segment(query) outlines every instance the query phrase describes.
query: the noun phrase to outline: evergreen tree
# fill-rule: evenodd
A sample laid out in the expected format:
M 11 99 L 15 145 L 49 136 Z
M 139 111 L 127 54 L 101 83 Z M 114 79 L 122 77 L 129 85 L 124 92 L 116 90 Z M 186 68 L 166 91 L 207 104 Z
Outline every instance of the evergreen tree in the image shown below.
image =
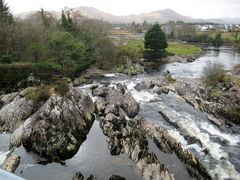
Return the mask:
M 223 45 L 224 41 L 223 41 L 220 31 L 216 36 L 214 40 L 213 41 L 213 45 L 216 47 L 221 47 L 219 46 Z
M 10 10 L 10 9 L 6 3 L 2 0 L 0 0 L 0 23 L 13 23 L 13 16 Z
M 149 49 L 155 52 L 159 52 L 164 50 L 168 46 L 164 32 L 161 29 L 159 25 L 160 24 L 156 24 L 152 27 L 151 27 L 145 35 L 144 40 L 144 45 L 146 49 Z
M 66 15 L 65 13 L 62 9 L 61 22 L 61 24 L 63 28 L 67 31 L 72 33 L 74 30 L 74 23 L 71 17 L 69 12 L 66 12 Z

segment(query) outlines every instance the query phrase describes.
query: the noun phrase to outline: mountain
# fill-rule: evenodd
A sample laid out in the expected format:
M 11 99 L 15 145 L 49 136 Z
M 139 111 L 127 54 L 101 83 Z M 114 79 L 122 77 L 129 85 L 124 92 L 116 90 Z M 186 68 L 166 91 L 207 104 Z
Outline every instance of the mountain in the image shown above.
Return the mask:
M 165 23 L 169 21 L 173 21 L 194 22 L 208 22 L 224 24 L 240 24 L 240 18 L 230 18 L 210 19 L 196 19 L 188 16 L 184 16 L 170 9 L 167 9 L 145 13 L 138 15 L 133 15 L 119 16 L 113 15 L 109 13 L 104 12 L 92 7 L 80 6 L 82 7 L 74 8 L 74 10 L 76 10 L 82 13 L 81 14 L 90 18 L 97 19 L 109 22 L 110 23 L 130 23 L 134 21 L 137 23 L 141 23 L 145 20 L 148 22 L 153 23 L 157 22 L 161 24 Z M 33 14 L 33 11 L 26 13 L 15 14 L 15 17 L 21 18 L 23 19 L 27 17 L 27 15 Z M 55 12 L 59 14 L 61 12 Z
M 100 11 L 97 9 L 90 7 L 85 7 L 83 6 L 75 9 L 78 10 L 84 15 L 90 18 L 98 19 L 112 23 L 130 23 L 134 21 L 137 23 L 141 23 L 145 20 L 152 23 L 157 22 L 161 23 L 165 23 L 171 20 L 174 21 L 194 22 L 199 21 L 193 18 L 181 15 L 177 13 L 170 9 L 167 9 L 158 11 L 154 11 L 149 13 L 145 13 L 138 15 L 131 15 L 121 16 L 117 16 L 107 13 Z
M 206 21 L 215 23 L 224 24 L 240 24 L 240 18 L 232 18 L 224 17 L 226 18 L 216 19 L 206 19 Z

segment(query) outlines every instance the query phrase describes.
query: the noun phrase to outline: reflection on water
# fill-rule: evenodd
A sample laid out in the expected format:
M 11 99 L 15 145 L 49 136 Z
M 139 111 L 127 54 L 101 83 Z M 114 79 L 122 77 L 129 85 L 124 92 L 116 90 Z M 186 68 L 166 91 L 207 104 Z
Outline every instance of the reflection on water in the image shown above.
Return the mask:
M 57 163 L 52 163 L 45 165 L 41 165 L 36 163 L 38 156 L 34 154 L 28 153 L 22 148 L 18 149 L 15 153 L 20 155 L 22 159 L 21 163 L 19 167 L 15 173 L 27 179 L 33 179 L 37 180 L 46 179 L 56 180 L 63 179 L 71 179 L 74 174 L 79 171 L 87 178 L 92 174 L 98 178 L 96 179 L 108 179 L 112 174 L 120 175 L 129 179 L 142 179 L 140 174 L 133 163 L 124 155 L 116 156 L 111 156 L 107 145 L 106 138 L 103 134 L 99 126 L 99 122 L 95 121 L 87 137 L 87 140 L 83 143 L 78 152 L 72 159 L 66 160 L 66 164 L 63 166 Z
M 209 48 L 204 50 L 205 51 L 205 55 L 204 56 L 199 58 L 195 61 L 190 63 L 175 63 L 167 64 L 159 66 L 160 69 L 166 69 L 170 71 L 173 75 L 177 77 L 192 78 L 198 78 L 202 76 L 202 70 L 205 65 L 209 62 L 213 62 L 222 64 L 227 70 L 231 69 L 234 65 L 239 64 L 240 64 L 240 53 L 230 48 L 222 48 L 218 49 L 214 48 L 210 49 Z

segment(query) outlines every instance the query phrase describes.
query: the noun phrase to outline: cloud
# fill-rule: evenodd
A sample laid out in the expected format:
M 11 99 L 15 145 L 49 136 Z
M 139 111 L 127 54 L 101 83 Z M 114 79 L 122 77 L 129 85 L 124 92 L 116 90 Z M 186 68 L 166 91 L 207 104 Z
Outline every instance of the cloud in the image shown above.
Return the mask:
M 53 10 L 57 11 L 65 7 L 91 6 L 103 11 L 105 11 L 116 15 L 137 14 L 158 10 L 169 8 L 172 9 L 181 14 L 198 18 L 208 18 L 227 17 L 240 17 L 240 5 L 239 0 L 140 0 L 120 0 L 116 1 L 110 0 L 73 0 L 69 1 L 61 0 L 33 0 L 35 1 L 23 0 L 19 1 L 15 0 L 4 0 L 9 4 L 11 8 L 14 13 L 24 12 L 34 10 L 38 10 L 42 8 L 49 10 Z

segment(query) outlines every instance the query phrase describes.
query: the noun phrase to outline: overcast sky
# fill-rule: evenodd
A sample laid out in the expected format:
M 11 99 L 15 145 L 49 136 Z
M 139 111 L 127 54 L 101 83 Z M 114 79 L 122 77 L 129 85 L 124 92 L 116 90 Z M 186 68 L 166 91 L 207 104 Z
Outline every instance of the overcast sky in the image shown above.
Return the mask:
M 69 7 L 90 6 L 109 13 L 116 15 L 139 14 L 169 8 L 183 15 L 190 16 L 196 18 L 208 18 L 231 17 L 240 17 L 240 0 L 116 0 L 67 0 L 5 0 L 11 8 L 12 12 L 15 13 L 25 12 L 34 10 L 38 10 L 42 8 L 49 10 L 53 10 L 57 11 L 65 7 Z

